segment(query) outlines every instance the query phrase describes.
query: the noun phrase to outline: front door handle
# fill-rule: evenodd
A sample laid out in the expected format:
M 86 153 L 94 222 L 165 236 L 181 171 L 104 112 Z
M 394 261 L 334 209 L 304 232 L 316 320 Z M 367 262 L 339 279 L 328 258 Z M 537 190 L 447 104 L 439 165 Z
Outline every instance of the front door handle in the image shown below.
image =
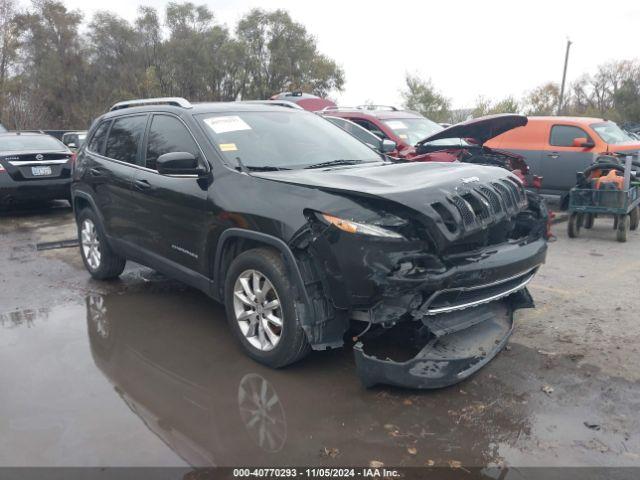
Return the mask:
M 152 188 L 151 184 L 146 180 L 135 180 L 134 185 L 137 190 L 144 191 L 148 190 Z
M 100 177 L 104 176 L 104 170 L 99 168 L 90 168 L 90 170 L 89 171 L 92 176 L 96 177 Z
M 555 159 L 559 158 L 559 154 L 556 152 L 552 152 L 546 155 L 549 156 L 547 157 L 554 159 Z

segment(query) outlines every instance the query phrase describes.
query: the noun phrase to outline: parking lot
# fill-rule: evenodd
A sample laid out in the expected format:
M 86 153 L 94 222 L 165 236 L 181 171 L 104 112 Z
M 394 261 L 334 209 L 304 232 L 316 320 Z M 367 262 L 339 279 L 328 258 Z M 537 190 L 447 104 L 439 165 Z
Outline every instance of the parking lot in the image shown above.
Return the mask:
M 0 379 L 1 465 L 28 466 L 304 465 L 368 465 L 372 460 L 395 466 L 462 465 L 640 466 L 640 361 L 637 308 L 640 261 L 635 253 L 640 245 L 640 234 L 632 231 L 628 244 L 616 243 L 610 221 L 600 220 L 579 239 L 568 240 L 565 222 L 555 225 L 556 242 L 551 243 L 546 264 L 530 286 L 538 308 L 518 311 L 516 330 L 506 349 L 490 364 L 468 380 L 447 389 L 422 392 L 381 387 L 367 390 L 358 382 L 350 349 L 312 354 L 308 359 L 283 370 L 270 370 L 250 360 L 233 341 L 226 324 L 222 307 L 197 291 L 130 262 L 121 280 L 109 283 L 92 281 L 83 266 L 77 247 L 69 246 L 75 235 L 72 212 L 65 201 L 53 204 L 2 211 L 0 218 Z

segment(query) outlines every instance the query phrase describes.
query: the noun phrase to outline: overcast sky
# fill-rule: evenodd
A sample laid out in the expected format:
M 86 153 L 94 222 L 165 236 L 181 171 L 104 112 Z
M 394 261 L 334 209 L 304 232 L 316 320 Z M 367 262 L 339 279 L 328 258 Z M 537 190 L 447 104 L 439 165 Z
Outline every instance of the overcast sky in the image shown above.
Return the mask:
M 416 73 L 431 80 L 445 95 L 452 99 L 454 107 L 472 106 L 479 95 L 497 99 L 511 94 L 518 96 L 549 79 L 560 82 L 567 36 L 573 41 L 568 73 L 569 81 L 586 72 L 592 72 L 598 64 L 618 59 L 640 58 L 640 0 L 537 0 L 528 2 L 492 0 L 387 1 L 325 0 L 321 1 L 287 0 L 191 0 L 197 4 L 206 4 L 214 13 L 218 21 L 232 27 L 241 16 L 253 7 L 286 9 L 317 38 L 319 50 L 335 60 L 343 67 L 346 75 L 345 90 L 337 98 L 342 105 L 356 105 L 372 99 L 375 103 L 400 104 L 405 72 Z M 84 12 L 87 18 L 97 10 L 108 9 L 128 19 L 135 18 L 138 5 L 146 5 L 164 9 L 167 0 L 110 0 L 106 3 L 83 0 L 65 0 L 67 6 Z

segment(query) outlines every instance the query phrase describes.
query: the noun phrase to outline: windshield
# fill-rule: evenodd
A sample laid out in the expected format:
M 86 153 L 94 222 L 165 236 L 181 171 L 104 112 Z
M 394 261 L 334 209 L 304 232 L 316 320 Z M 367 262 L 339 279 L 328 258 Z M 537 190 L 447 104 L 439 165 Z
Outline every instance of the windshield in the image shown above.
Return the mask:
M 8 135 L 0 137 L 0 151 L 13 151 L 36 150 L 46 150 L 59 151 L 66 150 L 66 147 L 56 139 L 52 137 L 44 135 Z
M 377 161 L 383 160 L 378 154 L 343 130 L 313 113 L 298 111 L 285 110 L 281 111 L 228 112 L 217 114 L 204 114 L 198 116 L 208 134 L 232 167 L 263 168 L 279 168 L 284 169 L 301 168 L 324 163 L 341 161 L 355 163 Z
M 401 119 L 393 119 L 383 120 L 383 123 L 388 127 L 400 138 L 410 145 L 414 145 L 423 139 L 440 131 L 444 128 L 436 123 L 425 118 L 403 118 Z
M 634 140 L 631 136 L 624 131 L 616 124 L 612 122 L 603 122 L 601 123 L 591 124 L 590 126 L 605 143 L 612 144 L 619 144 L 629 142 L 633 142 Z

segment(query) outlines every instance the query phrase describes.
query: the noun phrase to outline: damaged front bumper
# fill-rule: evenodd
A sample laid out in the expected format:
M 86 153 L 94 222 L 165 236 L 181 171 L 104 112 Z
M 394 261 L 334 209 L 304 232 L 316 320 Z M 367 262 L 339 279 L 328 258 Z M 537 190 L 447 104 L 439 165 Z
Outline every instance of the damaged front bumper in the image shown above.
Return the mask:
M 357 373 L 366 387 L 382 384 L 421 389 L 431 389 L 445 387 L 459 382 L 476 372 L 496 356 L 504 347 L 513 330 L 513 317 L 515 310 L 534 306 L 530 295 L 524 287 L 508 297 L 466 309 L 442 314 L 423 317 L 421 321 L 403 322 L 390 329 L 380 329 L 357 343 L 354 348 Z

